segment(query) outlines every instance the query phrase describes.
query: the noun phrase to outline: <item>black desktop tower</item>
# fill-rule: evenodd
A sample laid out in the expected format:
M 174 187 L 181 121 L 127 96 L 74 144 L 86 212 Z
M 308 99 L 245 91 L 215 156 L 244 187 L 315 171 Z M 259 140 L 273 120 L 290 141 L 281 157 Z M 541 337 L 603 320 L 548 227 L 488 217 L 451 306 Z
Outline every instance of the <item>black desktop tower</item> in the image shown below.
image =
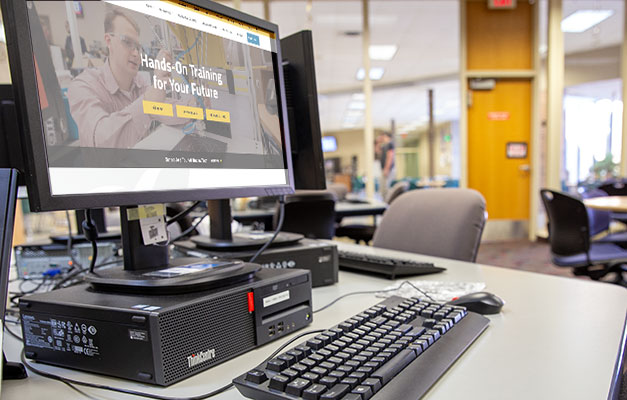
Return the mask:
M 260 254 L 254 262 L 265 268 L 280 269 L 305 269 L 311 272 L 312 287 L 317 287 L 331 285 L 338 282 L 338 271 L 339 267 L 337 246 L 333 243 L 311 239 L 303 238 L 297 244 L 270 247 Z M 179 241 L 174 243 L 174 255 L 183 257 L 234 259 L 248 262 L 258 250 L 228 251 L 213 251 L 204 249 L 189 241 Z
M 169 385 L 312 323 L 311 281 L 309 272 L 296 269 L 284 270 L 260 269 L 251 282 L 239 283 L 225 288 L 182 294 L 153 296 L 147 295 L 94 292 L 87 284 L 45 293 L 30 295 L 19 300 L 25 353 L 27 357 L 41 362 L 165 386 Z

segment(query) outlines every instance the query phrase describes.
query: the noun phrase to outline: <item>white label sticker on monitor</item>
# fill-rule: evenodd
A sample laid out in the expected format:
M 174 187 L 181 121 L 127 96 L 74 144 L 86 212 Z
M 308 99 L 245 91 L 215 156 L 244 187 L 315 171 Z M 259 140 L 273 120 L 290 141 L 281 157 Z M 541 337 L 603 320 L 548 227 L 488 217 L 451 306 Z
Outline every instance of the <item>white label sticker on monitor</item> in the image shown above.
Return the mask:
M 263 298 L 263 304 L 264 308 L 277 304 L 284 301 L 289 300 L 290 296 L 290 294 L 289 290 L 286 290 L 286 291 L 278 293 L 274 295 Z
M 144 244 L 148 245 L 167 241 L 167 231 L 163 216 L 158 216 L 154 217 L 140 219 L 140 225 Z

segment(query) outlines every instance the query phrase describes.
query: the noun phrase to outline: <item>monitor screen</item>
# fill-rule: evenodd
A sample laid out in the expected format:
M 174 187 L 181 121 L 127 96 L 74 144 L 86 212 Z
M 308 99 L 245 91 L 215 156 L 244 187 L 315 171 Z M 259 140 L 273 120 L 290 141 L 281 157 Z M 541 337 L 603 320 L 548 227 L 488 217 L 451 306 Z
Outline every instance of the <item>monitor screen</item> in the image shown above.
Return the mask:
M 284 91 L 276 26 L 214 3 L 202 2 L 203 7 L 179 1 L 91 1 L 82 3 L 83 18 L 76 18 L 73 1 L 32 1 L 11 5 L 19 22 L 20 7 L 27 8 L 26 28 L 16 24 L 18 46 L 10 49 L 12 72 L 27 78 L 31 72 L 35 79 L 24 79 L 17 89 L 24 97 L 18 106 L 27 125 L 30 179 L 37 192 L 34 197 L 29 183 L 29 192 L 37 210 L 91 207 L 274 194 L 290 192 L 293 185 L 286 137 Z M 30 80 L 37 98 L 28 97 Z
M 322 138 L 322 146 L 323 152 L 332 152 L 337 151 L 337 142 L 335 137 L 333 136 L 325 136 L 323 137 Z

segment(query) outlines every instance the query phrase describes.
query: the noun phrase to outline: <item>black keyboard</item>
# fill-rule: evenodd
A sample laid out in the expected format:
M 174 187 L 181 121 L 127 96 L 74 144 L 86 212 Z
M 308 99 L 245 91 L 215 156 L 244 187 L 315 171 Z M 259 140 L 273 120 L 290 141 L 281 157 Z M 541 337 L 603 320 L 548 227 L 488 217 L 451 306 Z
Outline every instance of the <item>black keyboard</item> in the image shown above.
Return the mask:
M 445 271 L 444 267 L 438 267 L 431 263 L 425 262 L 419 262 L 407 259 L 386 257 L 382 256 L 368 255 L 361 253 L 340 250 L 338 251 L 339 261 L 339 267 L 381 274 L 385 275 L 391 279 L 402 276 L 410 276 L 435 273 Z
M 238 390 L 245 396 L 254 399 L 359 400 L 376 399 L 419 399 L 447 370 L 488 326 L 489 320 L 481 315 L 469 312 L 463 307 L 444 305 L 394 296 L 389 298 L 262 364 L 233 381 Z

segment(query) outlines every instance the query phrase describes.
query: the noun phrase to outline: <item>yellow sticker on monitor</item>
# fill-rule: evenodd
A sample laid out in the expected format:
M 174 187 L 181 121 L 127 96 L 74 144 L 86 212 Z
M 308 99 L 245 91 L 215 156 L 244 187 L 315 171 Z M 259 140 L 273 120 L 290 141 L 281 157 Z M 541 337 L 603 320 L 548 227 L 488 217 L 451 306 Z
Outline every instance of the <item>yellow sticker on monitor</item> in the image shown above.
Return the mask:
M 210 121 L 221 122 L 226 123 L 230 123 L 230 113 L 226 111 L 215 110 L 207 109 L 206 112 L 206 119 Z
M 144 100 L 143 103 L 143 110 L 145 114 L 149 114 L 165 116 L 173 116 L 173 108 L 172 104 L 157 102 L 148 101 Z
M 130 221 L 147 218 L 161 216 L 165 215 L 165 208 L 163 204 L 155 204 L 151 205 L 141 205 L 136 208 L 127 208 L 127 219 Z
M 182 118 L 189 118 L 201 120 L 204 119 L 203 109 L 198 107 L 194 107 L 177 105 L 176 107 L 177 113 L 177 117 Z

